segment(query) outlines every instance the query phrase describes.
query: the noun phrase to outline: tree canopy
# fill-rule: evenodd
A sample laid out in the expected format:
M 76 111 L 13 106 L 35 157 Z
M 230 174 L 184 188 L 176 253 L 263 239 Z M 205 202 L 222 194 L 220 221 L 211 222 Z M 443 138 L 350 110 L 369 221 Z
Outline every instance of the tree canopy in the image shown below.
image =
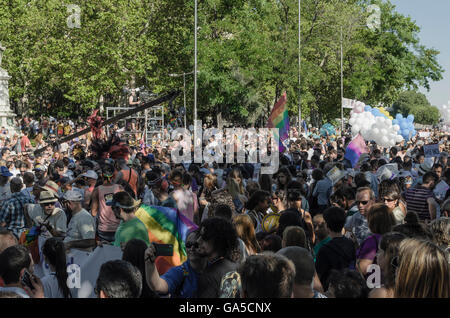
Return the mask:
M 11 74 L 10 90 L 11 102 L 25 112 L 70 116 L 86 115 L 98 106 L 101 96 L 109 106 L 118 105 L 124 86 L 146 86 L 156 93 L 183 87 L 183 77 L 168 77 L 172 73 L 192 72 L 194 62 L 194 1 L 180 0 L 126 0 L 71 1 L 80 7 L 81 21 L 80 28 L 68 28 L 67 21 L 70 14 L 65 5 L 56 0 L 0 0 L 0 40 L 6 48 L 3 66 Z M 394 6 L 387 1 L 349 0 L 302 0 L 301 23 L 301 100 L 302 118 L 308 118 L 315 125 L 340 117 L 340 42 L 342 29 L 344 65 L 344 97 L 363 101 L 372 105 L 380 103 L 390 106 L 404 89 L 429 88 L 430 82 L 442 79 L 442 69 L 437 61 L 438 51 L 420 44 L 419 29 L 414 21 L 396 12 Z M 298 0 L 198 0 L 198 7 L 198 113 L 200 118 L 220 114 L 227 120 L 245 125 L 265 122 L 272 106 L 283 91 L 287 91 L 290 119 L 297 118 L 299 98 L 298 69 Z M 381 10 L 381 27 L 374 31 L 366 27 L 369 4 L 377 4 Z M 188 121 L 193 119 L 193 78 L 191 74 L 187 79 Z M 175 106 L 183 106 L 181 97 Z
M 397 100 L 393 105 L 394 113 L 398 113 L 403 115 L 405 117 L 411 114 L 415 116 L 415 122 L 426 125 L 433 125 L 439 123 L 440 113 L 436 106 L 432 106 L 424 94 L 415 91 L 409 90 L 410 91 L 405 91 L 400 94 Z

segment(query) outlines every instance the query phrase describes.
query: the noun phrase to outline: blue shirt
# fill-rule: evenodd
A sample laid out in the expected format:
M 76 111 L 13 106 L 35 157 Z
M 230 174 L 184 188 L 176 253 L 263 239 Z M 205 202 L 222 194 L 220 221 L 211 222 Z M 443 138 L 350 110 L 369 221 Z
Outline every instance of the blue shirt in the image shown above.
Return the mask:
M 332 184 L 331 180 L 327 177 L 323 179 L 318 181 L 315 187 L 313 192 L 313 196 L 316 197 L 317 196 L 318 201 L 318 205 L 328 205 L 328 200 L 331 195 L 332 189 Z
M 198 281 L 198 275 L 193 269 L 190 264 L 189 259 L 180 266 L 173 267 L 160 278 L 164 279 L 167 283 L 169 288 L 169 292 L 173 298 L 195 298 L 197 293 Z

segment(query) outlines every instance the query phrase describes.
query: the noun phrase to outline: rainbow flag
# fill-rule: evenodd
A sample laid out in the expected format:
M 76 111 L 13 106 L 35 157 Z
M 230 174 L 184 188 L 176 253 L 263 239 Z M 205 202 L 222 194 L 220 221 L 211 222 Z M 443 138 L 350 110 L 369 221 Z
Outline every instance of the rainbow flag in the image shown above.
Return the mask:
M 279 151 L 284 153 L 285 147 L 283 143 L 289 136 L 289 119 L 287 105 L 286 107 L 287 96 L 285 91 L 281 97 L 275 105 L 269 117 L 267 128 L 278 128 L 278 136 L 276 133 L 275 138 L 279 139 Z
M 368 153 L 368 150 L 365 142 L 363 138 L 359 133 L 349 144 L 346 149 L 345 156 L 343 157 L 351 162 L 353 169 L 356 165 L 362 153 Z
M 163 268 L 167 269 L 174 266 L 178 266 L 187 260 L 187 255 L 185 245 L 187 234 L 191 231 L 195 230 L 199 227 L 193 223 L 176 209 L 166 207 L 142 205 L 135 213 L 137 218 L 142 221 L 147 228 L 149 236 L 150 242 L 162 244 L 173 244 L 174 256 L 162 256 L 157 259 L 157 269 Z

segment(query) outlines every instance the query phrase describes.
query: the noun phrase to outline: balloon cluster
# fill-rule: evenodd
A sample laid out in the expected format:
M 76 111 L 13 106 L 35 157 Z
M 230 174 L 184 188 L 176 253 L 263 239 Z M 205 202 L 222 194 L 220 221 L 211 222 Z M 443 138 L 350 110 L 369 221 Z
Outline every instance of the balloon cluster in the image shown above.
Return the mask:
M 389 113 L 384 107 L 374 108 L 368 105 L 367 104 L 364 108 L 365 113 L 366 112 L 370 112 L 374 117 L 380 117 L 387 118 L 391 120 L 393 120 L 393 118 Z
M 321 136 L 325 136 L 323 137 L 329 136 L 336 135 L 336 130 L 334 126 L 328 123 L 326 123 L 320 128 L 320 132 Z
M 363 113 L 365 110 L 365 104 L 362 102 L 358 101 L 358 103 L 357 101 L 354 107 L 353 106 L 352 114 L 355 113 Z
M 409 141 L 412 137 L 416 136 L 417 133 L 414 127 L 414 115 L 410 115 L 406 118 L 404 118 L 401 114 L 397 114 L 395 119 L 392 122 L 393 125 L 399 127 L 398 132 L 406 141 Z
M 383 107 L 379 107 L 374 109 L 378 109 L 380 113 L 391 120 L 393 120 L 394 119 L 387 110 Z
M 449 100 L 448 105 L 444 105 L 440 107 L 438 107 L 439 110 L 443 120 L 443 130 L 450 133 L 450 102 Z
M 398 134 L 400 128 L 399 124 L 394 126 L 389 118 L 385 118 L 385 116 L 374 116 L 372 112 L 366 111 L 362 113 L 357 113 L 353 112 L 349 122 L 352 127 L 352 134 L 355 135 L 359 133 L 365 140 L 374 141 L 379 145 L 383 147 L 391 147 L 404 140 L 403 137 Z
M 403 141 L 403 137 L 398 134 L 400 127 L 397 125 L 393 125 L 391 119 L 387 118 L 380 117 L 376 117 L 375 122 L 372 126 L 367 137 L 368 140 L 373 140 L 379 145 L 383 147 L 393 147 L 398 143 Z

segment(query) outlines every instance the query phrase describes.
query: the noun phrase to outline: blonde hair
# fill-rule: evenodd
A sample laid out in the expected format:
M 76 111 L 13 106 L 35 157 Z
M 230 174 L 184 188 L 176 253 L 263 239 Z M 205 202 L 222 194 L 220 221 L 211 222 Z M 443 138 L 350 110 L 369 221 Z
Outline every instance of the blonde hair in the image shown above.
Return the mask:
M 206 174 L 204 178 L 204 187 L 210 190 L 212 190 L 217 187 L 217 178 L 216 176 L 211 174 Z
M 257 243 L 254 226 L 252 219 L 246 214 L 240 214 L 242 215 L 237 215 L 233 217 L 233 224 L 239 237 L 244 242 L 248 249 L 252 249 L 256 253 L 260 253 L 261 249 L 258 242 Z
M 399 254 L 399 259 L 397 273 L 395 281 L 394 294 L 395 298 L 450 298 L 450 267 L 447 253 L 431 242 L 414 239 L 406 239 L 400 243 Z

